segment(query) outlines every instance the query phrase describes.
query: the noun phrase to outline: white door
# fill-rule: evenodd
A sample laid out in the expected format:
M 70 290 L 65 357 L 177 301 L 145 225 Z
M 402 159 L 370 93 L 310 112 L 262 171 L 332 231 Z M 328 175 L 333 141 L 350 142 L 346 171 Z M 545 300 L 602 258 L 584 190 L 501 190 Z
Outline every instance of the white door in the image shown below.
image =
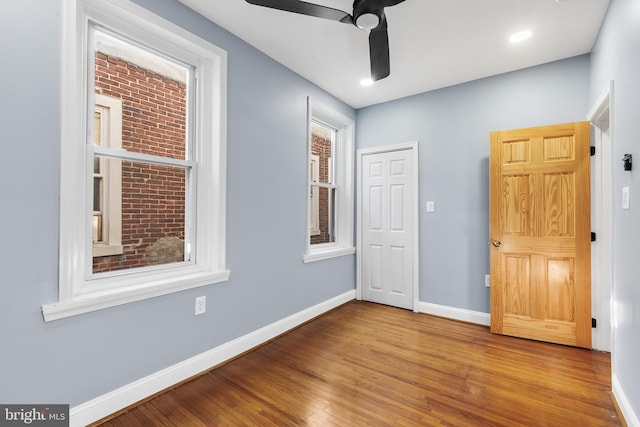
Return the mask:
M 364 300 L 410 309 L 414 308 L 414 294 L 417 299 L 417 241 L 418 237 L 417 214 L 417 143 L 400 148 L 385 151 L 359 152 L 360 185 L 359 198 L 359 281 L 359 292 Z

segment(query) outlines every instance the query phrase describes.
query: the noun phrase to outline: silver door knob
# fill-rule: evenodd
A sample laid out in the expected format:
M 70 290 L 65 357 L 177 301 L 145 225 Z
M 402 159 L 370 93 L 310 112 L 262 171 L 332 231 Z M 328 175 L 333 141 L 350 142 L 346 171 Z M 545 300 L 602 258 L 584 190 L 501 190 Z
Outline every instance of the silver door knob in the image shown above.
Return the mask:
M 493 240 L 492 243 L 494 247 L 499 248 L 501 246 L 501 242 L 498 240 Z

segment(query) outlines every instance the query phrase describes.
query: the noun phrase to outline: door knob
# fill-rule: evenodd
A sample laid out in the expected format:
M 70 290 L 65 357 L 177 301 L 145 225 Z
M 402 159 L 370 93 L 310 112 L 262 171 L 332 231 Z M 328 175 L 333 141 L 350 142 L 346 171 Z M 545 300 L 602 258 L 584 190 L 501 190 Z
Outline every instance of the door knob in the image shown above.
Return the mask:
M 494 247 L 499 248 L 501 246 L 501 242 L 498 240 L 493 240 L 492 243 Z

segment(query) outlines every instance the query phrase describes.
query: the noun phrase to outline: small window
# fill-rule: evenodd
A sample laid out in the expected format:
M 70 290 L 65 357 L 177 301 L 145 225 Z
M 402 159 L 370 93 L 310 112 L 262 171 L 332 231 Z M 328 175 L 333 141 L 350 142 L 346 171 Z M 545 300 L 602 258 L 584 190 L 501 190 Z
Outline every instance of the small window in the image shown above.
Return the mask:
M 307 251 L 304 258 L 305 262 L 314 261 L 354 253 L 353 240 L 353 172 L 354 122 L 345 116 L 315 101 L 309 100 L 308 181 L 309 196 L 308 213 Z
M 63 48 L 60 246 L 59 302 L 43 306 L 43 314 L 46 321 L 227 280 L 230 274 L 225 267 L 225 118 L 226 52 L 132 3 L 97 0 L 63 0 Z
M 310 219 L 313 227 L 310 231 L 310 244 L 315 245 L 335 242 L 336 237 L 334 226 L 336 222 L 335 213 L 335 197 L 338 186 L 333 172 L 332 161 L 335 156 L 335 140 L 336 130 L 312 119 L 311 126 L 310 160 L 311 180 L 310 184 L 312 203 Z

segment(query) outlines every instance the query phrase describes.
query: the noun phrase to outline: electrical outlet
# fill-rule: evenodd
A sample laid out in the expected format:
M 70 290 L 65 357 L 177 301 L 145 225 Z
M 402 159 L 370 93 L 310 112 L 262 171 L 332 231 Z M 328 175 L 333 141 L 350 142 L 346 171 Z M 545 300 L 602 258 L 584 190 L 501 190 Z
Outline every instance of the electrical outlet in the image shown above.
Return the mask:
M 490 275 L 486 274 L 488 275 L 485 275 L 485 287 L 490 287 Z
M 205 314 L 206 310 L 206 296 L 200 296 L 195 299 L 195 315 Z

